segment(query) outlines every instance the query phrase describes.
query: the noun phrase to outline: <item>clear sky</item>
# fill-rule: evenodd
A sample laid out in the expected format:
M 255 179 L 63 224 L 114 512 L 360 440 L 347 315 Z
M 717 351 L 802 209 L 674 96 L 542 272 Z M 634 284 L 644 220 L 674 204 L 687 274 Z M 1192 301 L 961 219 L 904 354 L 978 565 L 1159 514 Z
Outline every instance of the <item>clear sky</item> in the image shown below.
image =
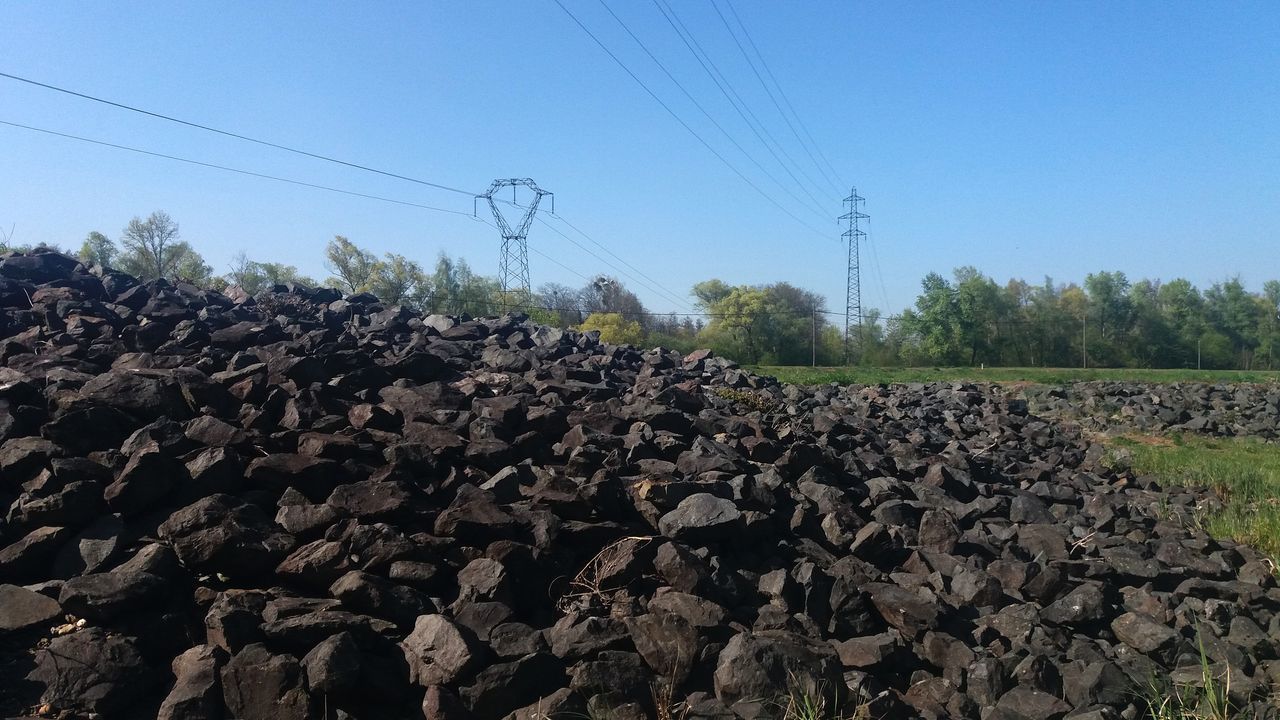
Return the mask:
M 669 0 L 677 15 L 796 166 L 793 183 L 712 82 L 651 0 L 607 0 L 617 14 L 725 130 L 782 184 L 757 169 L 666 77 L 597 0 L 561 1 L 689 125 L 756 185 L 814 229 L 790 218 L 725 166 L 605 54 L 553 0 L 377 3 L 145 2 L 56 3 L 9 0 L 0 4 L 0 71 L 477 193 L 497 177 L 529 176 L 556 194 L 556 212 L 686 302 L 691 284 L 714 276 L 735 284 L 787 281 L 822 292 L 836 311 L 844 305 L 844 253 L 835 219 L 850 185 L 866 197 L 872 249 L 864 265 L 864 305 L 896 312 L 912 303 L 923 274 L 969 264 L 996 278 L 1080 280 L 1089 272 L 1110 268 L 1138 277 L 1187 278 L 1201 286 L 1238 274 L 1253 290 L 1280 272 L 1280 8 L 1272 2 L 716 2 L 731 24 L 734 9 L 837 179 L 826 182 L 770 101 L 709 0 Z M 220 273 L 239 250 L 323 276 L 323 245 L 336 233 L 380 252 L 400 252 L 430 265 L 440 251 L 464 257 L 481 273 L 497 274 L 497 231 L 472 219 L 235 175 L 0 126 L 0 226 L 22 244 L 46 241 L 76 247 L 91 229 L 116 237 L 131 217 L 163 208 Z M 289 178 L 471 213 L 471 198 L 296 156 L 0 79 L 0 119 Z M 615 271 L 536 222 L 529 245 L 583 275 Z M 583 279 L 533 253 L 532 281 L 582 285 Z M 653 311 L 685 309 L 660 293 L 622 276 Z M 546 219 L 616 265 L 636 274 L 550 218 Z

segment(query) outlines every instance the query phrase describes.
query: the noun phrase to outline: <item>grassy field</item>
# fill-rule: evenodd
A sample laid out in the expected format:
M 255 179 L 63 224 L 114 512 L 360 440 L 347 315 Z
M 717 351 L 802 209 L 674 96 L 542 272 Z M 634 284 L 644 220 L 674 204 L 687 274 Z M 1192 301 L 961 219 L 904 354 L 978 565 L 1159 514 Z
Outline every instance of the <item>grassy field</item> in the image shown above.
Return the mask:
M 1171 439 L 1159 438 L 1142 441 L 1120 438 L 1111 441 L 1112 447 L 1127 448 L 1132 454 L 1131 464 L 1138 473 L 1154 475 L 1166 483 L 1216 488 L 1227 505 L 1223 510 L 1200 519 L 1206 531 L 1213 536 L 1233 539 L 1259 548 L 1274 558 L 1280 558 L 1280 446 L 1242 438 L 1221 439 L 1174 435 Z
M 1108 380 L 1150 382 L 1280 383 L 1280 371 L 1233 371 L 1174 369 L 1141 369 L 1015 368 L 929 367 L 911 368 L 768 366 L 750 366 L 750 370 L 759 374 L 773 376 L 784 382 L 805 385 L 835 382 L 843 384 L 876 384 L 945 381 L 1026 382 L 1040 384 L 1057 384 L 1093 380 Z

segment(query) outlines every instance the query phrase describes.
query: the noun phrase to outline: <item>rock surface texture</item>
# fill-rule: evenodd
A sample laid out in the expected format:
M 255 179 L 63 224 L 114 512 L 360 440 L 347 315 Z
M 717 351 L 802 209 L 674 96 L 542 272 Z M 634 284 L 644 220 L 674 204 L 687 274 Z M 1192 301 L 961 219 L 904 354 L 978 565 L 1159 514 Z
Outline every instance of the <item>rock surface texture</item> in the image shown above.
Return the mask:
M 993 386 L 797 387 L 749 374 L 703 350 L 688 356 L 602 344 L 595 336 L 537 326 L 517 316 L 483 319 L 418 316 L 367 296 L 281 285 L 256 297 L 87 271 L 69 258 L 48 253 L 0 258 L 0 649 L 0 710 L 6 715 L 197 718 L 435 718 L 657 717 L 657 704 L 686 706 L 687 718 L 778 717 L 789 693 L 823 699 L 832 716 L 996 719 L 1133 718 L 1145 712 L 1137 693 L 1155 678 L 1199 678 L 1201 647 L 1238 707 L 1262 710 L 1279 674 L 1280 590 L 1263 556 L 1172 519 L 1205 498 L 1189 490 L 1171 492 L 1104 462 L 1102 448 Z M 1238 418 L 1276 416 L 1269 392 L 1237 389 L 1184 393 L 1176 422 L 1184 426 L 1226 394 L 1253 408 Z

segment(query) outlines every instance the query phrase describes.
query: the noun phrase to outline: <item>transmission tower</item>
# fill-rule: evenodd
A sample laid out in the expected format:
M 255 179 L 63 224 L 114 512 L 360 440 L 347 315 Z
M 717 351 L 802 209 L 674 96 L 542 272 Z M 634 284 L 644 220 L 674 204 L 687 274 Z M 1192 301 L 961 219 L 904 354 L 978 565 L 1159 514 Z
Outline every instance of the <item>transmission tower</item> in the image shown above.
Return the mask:
M 851 362 L 853 337 L 852 328 L 856 323 L 857 345 L 859 352 L 863 349 L 859 251 L 866 234 L 859 228 L 859 221 L 870 218 L 867 214 L 862 213 L 859 208 L 866 202 L 853 188 L 850 196 L 843 200 L 849 211 L 838 219 L 848 222 L 848 228 L 842 235 L 846 242 L 848 255 L 845 327 L 845 364 Z
M 502 237 L 501 243 L 499 276 L 502 292 L 506 294 L 517 290 L 522 292 L 525 300 L 532 294 L 528 261 L 527 238 L 528 230 L 543 196 L 549 194 L 552 198 L 552 210 L 554 214 L 554 194 L 539 188 L 533 180 L 528 178 L 511 178 L 507 179 L 496 179 L 486 192 L 475 197 L 476 202 L 482 198 L 487 200 Z M 508 186 L 512 188 L 512 205 L 525 211 L 517 226 L 513 229 L 500 210 L 494 198 L 496 192 Z M 534 195 L 527 206 L 516 205 L 516 191 L 519 186 L 526 186 Z

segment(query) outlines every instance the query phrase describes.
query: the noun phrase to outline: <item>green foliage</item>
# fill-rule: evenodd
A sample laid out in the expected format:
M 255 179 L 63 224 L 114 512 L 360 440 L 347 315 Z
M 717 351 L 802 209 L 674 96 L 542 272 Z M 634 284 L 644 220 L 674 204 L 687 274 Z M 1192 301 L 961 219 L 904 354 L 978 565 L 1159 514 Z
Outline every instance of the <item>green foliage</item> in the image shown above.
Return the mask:
M 419 264 L 398 254 L 388 253 L 383 260 L 375 260 L 372 264 L 371 272 L 367 289 L 385 303 L 392 304 L 402 303 L 416 305 L 429 290 L 426 286 L 428 280 Z
M 953 282 L 934 272 L 925 277 L 914 307 L 904 312 L 898 322 L 887 323 L 878 364 L 1066 367 L 1070 366 L 1117 367 L 1236 369 L 1280 368 L 1276 350 L 1280 343 L 1280 282 L 1270 280 L 1259 294 L 1249 293 L 1237 278 L 1215 284 L 1202 295 L 1187 279 L 1131 281 L 1121 271 L 1088 274 L 1083 286 L 1055 284 L 1049 277 L 1037 288 L 1015 278 L 1002 287 L 969 266 L 955 270 Z
M 1251 720 L 1254 716 L 1241 713 L 1229 699 L 1232 678 L 1230 665 L 1224 665 L 1221 674 L 1211 661 L 1206 650 L 1202 630 L 1197 626 L 1197 636 L 1200 676 L 1199 681 L 1182 684 L 1171 682 L 1163 678 L 1154 678 L 1141 694 L 1148 709 L 1151 720 Z
M 301 274 L 297 267 L 280 263 L 250 261 L 242 251 L 233 260 L 231 270 L 223 279 L 229 285 L 236 285 L 252 295 L 276 285 L 291 283 L 314 288 L 318 283 L 311 278 Z
M 829 383 L 875 385 L 880 384 L 947 381 L 1048 384 L 1053 385 L 1075 382 L 1102 380 L 1155 383 L 1178 382 L 1241 383 L 1280 383 L 1280 371 L 1226 371 L 1166 369 L 990 367 L 983 369 L 968 367 L 791 367 L 755 365 L 749 368 L 761 374 L 773 376 L 784 382 L 801 385 L 813 385 Z
M 645 338 L 644 332 L 640 325 L 637 321 L 625 319 L 623 315 L 616 313 L 593 313 L 577 328 L 583 332 L 592 331 L 599 331 L 601 340 L 608 343 L 617 344 L 642 345 Z
M 773 364 L 808 364 L 816 358 L 823 363 L 835 362 L 842 351 L 838 338 L 833 342 L 825 312 L 825 300 L 816 294 L 786 283 L 758 286 L 729 286 L 716 279 L 695 285 L 693 293 L 709 314 L 709 322 L 698 335 L 699 343 L 737 361 Z
M 203 287 L 212 282 L 212 269 L 189 243 L 180 240 L 179 225 L 163 211 L 155 211 L 145 220 L 135 216 L 124 229 L 119 242 L 120 250 L 115 260 L 117 268 L 142 280 L 151 280 L 161 278 L 184 281 Z M 96 240 L 91 233 L 90 239 Z
M 367 292 L 372 284 L 376 257 L 372 254 L 358 247 L 344 236 L 336 235 L 327 245 L 325 252 L 326 268 L 332 275 L 331 280 L 342 290 L 351 293 Z
M 78 259 L 87 265 L 95 264 L 106 269 L 111 269 L 118 250 L 115 245 L 108 237 L 97 231 L 91 231 L 84 241 L 78 254 Z

